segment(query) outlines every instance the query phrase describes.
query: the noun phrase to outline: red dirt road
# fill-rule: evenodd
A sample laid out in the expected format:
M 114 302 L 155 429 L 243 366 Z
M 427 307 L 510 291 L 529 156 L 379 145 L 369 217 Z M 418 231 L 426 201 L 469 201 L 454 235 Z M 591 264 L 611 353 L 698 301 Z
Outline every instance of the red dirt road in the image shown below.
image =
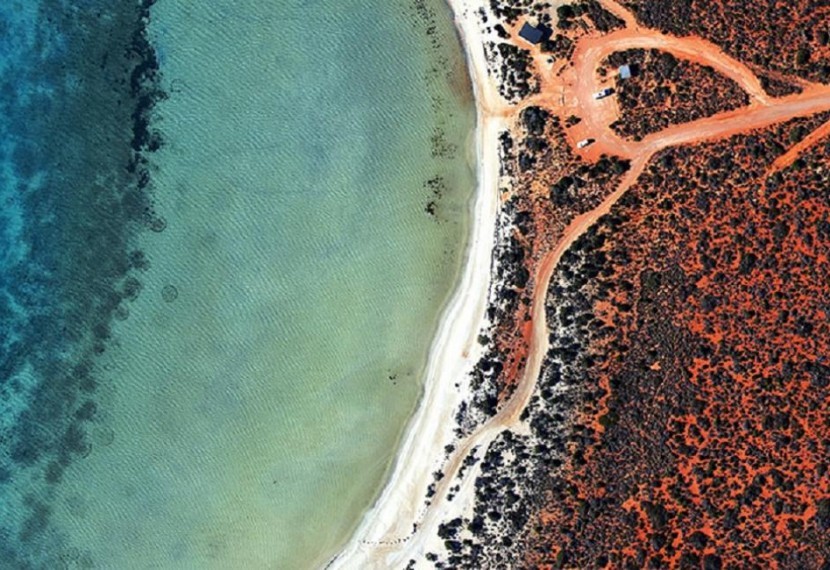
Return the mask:
M 699 38 L 668 36 L 655 31 L 632 26 L 634 17 L 613 0 L 599 0 L 602 5 L 626 22 L 627 27 L 611 34 L 584 38 L 576 47 L 572 65 L 544 75 L 542 93 L 528 101 L 527 105 L 540 105 L 565 118 L 573 111 L 584 120 L 571 133 L 573 150 L 587 159 L 597 159 L 603 154 L 619 156 L 631 160 L 631 168 L 615 190 L 595 209 L 575 218 L 566 229 L 562 237 L 542 259 L 536 274 L 532 313 L 533 331 L 525 372 L 513 396 L 490 422 L 507 427 L 516 421 L 533 393 L 547 346 L 547 325 L 545 321 L 545 300 L 550 279 L 563 253 L 633 185 L 654 154 L 668 147 L 721 139 L 796 118 L 830 110 L 830 85 L 807 84 L 802 94 L 772 99 L 764 92 L 756 75 L 746 66 L 727 55 L 715 45 Z M 672 126 L 636 142 L 622 139 L 608 126 L 620 117 L 613 98 L 595 100 L 592 95 L 605 86 L 597 72 L 602 61 L 614 52 L 632 48 L 654 48 L 671 53 L 679 58 L 710 66 L 736 81 L 754 100 L 749 106 L 691 122 Z M 830 133 L 829 121 L 793 147 L 774 164 L 778 170 L 792 163 L 801 152 Z M 596 142 L 582 151 L 576 148 L 575 140 L 592 137 Z M 545 69 L 547 56 L 537 50 L 535 58 L 538 69 Z M 576 107 L 567 108 L 569 102 Z

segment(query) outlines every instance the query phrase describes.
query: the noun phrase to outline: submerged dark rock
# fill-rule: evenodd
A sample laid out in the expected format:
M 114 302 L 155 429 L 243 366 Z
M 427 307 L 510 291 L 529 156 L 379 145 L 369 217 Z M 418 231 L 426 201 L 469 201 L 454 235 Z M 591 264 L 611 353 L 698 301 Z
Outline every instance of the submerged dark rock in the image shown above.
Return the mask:
M 17 7 L 0 6 L 0 19 L 10 37 L 32 37 L 33 44 L 12 42 L 4 56 L 14 63 L 0 80 L 0 134 L 15 152 L 0 151 L 0 162 L 12 175 L 3 182 L 16 196 L 7 206 L 19 216 L 21 228 L 11 247 L 25 246 L 20 257 L 5 257 L 0 270 L 0 329 L 16 342 L 0 342 L 0 384 L 7 385 L 3 403 L 16 420 L 0 430 L 0 499 L 14 515 L 4 520 L 0 529 L 0 566 L 11 568 L 57 568 L 69 562 L 89 561 L 84 553 L 67 553 L 51 522 L 53 487 L 61 485 L 65 471 L 92 451 L 87 424 L 98 421 L 97 387 L 105 381 L 97 371 L 97 359 L 114 339 L 112 321 L 126 319 L 129 313 L 122 301 L 135 299 L 142 288 L 136 273 L 149 269 L 149 262 L 137 247 L 136 238 L 147 229 L 164 230 L 164 223 L 154 210 L 150 155 L 163 144 L 153 124 L 153 108 L 165 95 L 160 85 L 159 62 L 146 33 L 153 1 L 87 1 L 82 8 L 63 0 L 42 0 L 29 20 L 5 16 Z M 8 311 L 12 298 L 17 309 Z

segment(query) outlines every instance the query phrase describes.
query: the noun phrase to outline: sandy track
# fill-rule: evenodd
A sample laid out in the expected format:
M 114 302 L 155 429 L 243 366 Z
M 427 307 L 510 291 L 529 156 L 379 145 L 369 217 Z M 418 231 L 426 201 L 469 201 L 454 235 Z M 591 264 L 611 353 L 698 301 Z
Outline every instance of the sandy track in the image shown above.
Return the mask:
M 636 19 L 632 13 L 614 0 L 607 0 L 601 3 L 604 8 L 623 21 L 626 29 L 639 29 Z
M 789 149 L 786 153 L 782 155 L 775 160 L 766 174 L 767 177 L 788 167 L 807 149 L 826 137 L 830 136 L 830 120 L 812 132 L 802 140 Z

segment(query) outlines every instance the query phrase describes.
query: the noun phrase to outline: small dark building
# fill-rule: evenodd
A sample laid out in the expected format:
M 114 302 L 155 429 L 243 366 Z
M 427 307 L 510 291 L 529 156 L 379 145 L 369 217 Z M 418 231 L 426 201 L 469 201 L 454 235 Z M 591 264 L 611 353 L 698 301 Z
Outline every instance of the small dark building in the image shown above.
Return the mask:
M 518 33 L 520 37 L 533 44 L 538 44 L 550 38 L 552 30 L 546 26 L 542 25 L 534 26 L 527 22 L 526 21 Z

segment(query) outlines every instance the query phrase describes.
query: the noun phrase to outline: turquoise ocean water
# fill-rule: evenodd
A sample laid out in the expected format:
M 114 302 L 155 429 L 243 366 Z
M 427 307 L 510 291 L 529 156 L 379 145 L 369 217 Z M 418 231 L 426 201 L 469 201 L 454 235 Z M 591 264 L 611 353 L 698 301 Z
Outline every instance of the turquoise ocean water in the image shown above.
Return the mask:
M 474 117 L 466 70 L 448 8 L 440 1 L 383 0 L 152 2 L 31 0 L 1 6 L 0 182 L 2 242 L 0 246 L 0 366 L 0 568 L 305 568 L 321 564 L 347 538 L 383 483 L 403 428 L 419 397 L 425 356 L 441 310 L 461 270 L 473 184 L 470 145 Z

